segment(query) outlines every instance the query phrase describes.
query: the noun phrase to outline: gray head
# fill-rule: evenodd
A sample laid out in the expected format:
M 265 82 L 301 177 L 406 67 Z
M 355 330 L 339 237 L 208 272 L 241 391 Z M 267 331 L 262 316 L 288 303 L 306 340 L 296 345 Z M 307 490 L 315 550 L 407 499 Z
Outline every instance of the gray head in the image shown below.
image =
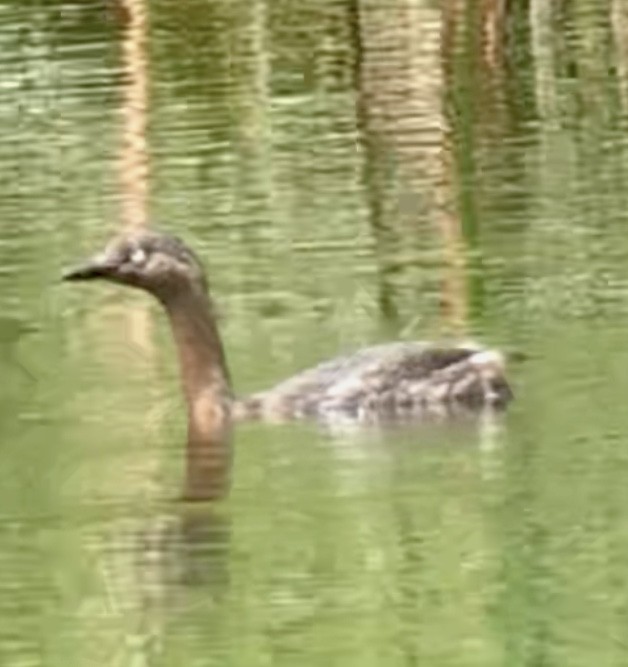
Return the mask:
M 154 232 L 142 231 L 117 238 L 108 244 L 104 250 L 81 265 L 65 272 L 63 276 L 64 280 L 78 281 L 101 279 L 146 290 L 161 300 L 163 300 L 185 291 L 196 290 L 206 291 L 206 280 L 201 264 L 193 252 L 178 238 Z

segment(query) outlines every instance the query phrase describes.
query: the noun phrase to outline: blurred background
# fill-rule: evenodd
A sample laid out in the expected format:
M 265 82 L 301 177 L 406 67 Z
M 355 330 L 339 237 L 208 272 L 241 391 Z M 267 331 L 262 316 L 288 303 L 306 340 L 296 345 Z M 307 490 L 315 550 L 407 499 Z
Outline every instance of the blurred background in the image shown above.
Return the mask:
M 0 11 L 0 664 L 10 666 L 411 666 L 446 667 L 624 665 L 628 659 L 628 410 L 628 143 L 628 5 L 622 0 L 118 0 L 3 0 Z M 172 344 L 162 313 L 146 296 L 102 285 L 70 286 L 59 283 L 61 269 L 96 249 L 124 226 L 146 222 L 181 236 L 200 253 L 208 272 L 237 392 L 255 391 L 318 361 L 381 340 L 465 336 L 520 354 L 509 370 L 517 400 L 505 419 L 475 425 L 329 435 L 311 424 L 241 426 L 235 434 L 231 494 L 218 506 L 180 504 L 185 423 Z

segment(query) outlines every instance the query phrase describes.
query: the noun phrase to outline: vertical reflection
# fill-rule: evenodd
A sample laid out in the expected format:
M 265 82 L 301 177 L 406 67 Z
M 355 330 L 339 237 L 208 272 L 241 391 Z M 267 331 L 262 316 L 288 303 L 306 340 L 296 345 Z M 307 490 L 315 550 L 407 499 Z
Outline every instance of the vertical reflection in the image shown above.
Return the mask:
M 269 38 L 267 34 L 267 9 L 265 0 L 251 0 L 229 7 L 229 17 L 233 26 L 229 36 L 230 61 L 229 66 L 230 100 L 234 137 L 234 149 L 239 160 L 238 181 L 232 185 L 236 188 L 234 205 L 246 205 L 246 197 L 252 197 L 256 207 L 267 207 L 266 198 L 272 196 L 271 118 L 269 113 L 271 105 Z
M 479 237 L 478 187 L 474 180 L 477 156 L 475 135 L 477 131 L 476 96 L 478 87 L 477 62 L 484 58 L 485 50 L 482 38 L 486 31 L 477 18 L 481 14 L 478 7 L 476 17 L 464 2 L 448 2 L 443 14 L 442 61 L 445 83 L 444 104 L 446 121 L 450 134 L 450 145 L 456 146 L 451 167 L 458 194 L 457 207 L 461 214 L 464 239 L 469 249 L 469 280 L 470 308 L 472 316 L 483 309 L 484 288 L 477 245 Z M 491 38 L 491 63 L 495 58 L 496 38 L 493 34 Z M 482 97 L 485 102 L 488 97 L 482 89 Z
M 536 116 L 530 24 L 527 3 L 502 9 L 500 4 L 488 2 L 480 5 L 451 1 L 443 14 L 442 64 L 445 82 L 445 118 L 451 147 L 452 177 L 467 265 L 467 294 L 470 319 L 476 323 L 487 317 L 487 249 L 491 238 L 499 233 L 499 226 L 516 212 L 518 220 L 526 220 L 521 211 L 526 204 L 528 168 L 522 142 L 536 142 L 535 129 L 531 122 Z M 518 269 L 520 260 L 521 239 L 509 245 L 518 253 L 508 265 L 508 270 Z M 525 232 L 524 225 L 509 226 L 509 235 Z
M 156 664 L 172 655 L 191 653 L 190 640 L 199 641 L 205 646 L 211 646 L 221 629 L 220 618 L 229 588 L 229 557 L 231 526 L 229 515 L 211 505 L 181 503 L 172 514 L 154 516 L 131 534 L 126 543 L 118 541 L 113 548 L 108 548 L 106 568 L 109 609 L 121 617 L 122 640 L 107 653 L 108 664 Z
M 120 222 L 125 229 L 137 229 L 148 225 L 149 168 L 147 132 L 148 102 L 148 11 L 146 0 L 116 0 L 116 12 L 121 28 L 121 61 L 122 73 L 120 115 L 122 122 L 119 167 L 120 197 L 121 201 Z M 125 314 L 132 344 L 147 352 L 152 350 L 152 331 L 148 309 L 134 304 Z
M 482 3 L 451 2 L 444 16 L 443 64 L 446 78 L 447 118 L 456 150 L 453 157 L 464 240 L 469 250 L 469 300 L 471 320 L 484 319 L 490 311 L 487 287 L 499 277 L 489 272 L 487 249 L 492 247 L 491 241 L 507 231 L 509 242 L 500 252 L 505 260 L 499 269 L 501 280 L 513 280 L 513 273 L 525 271 L 522 249 L 529 235 L 528 227 L 535 214 L 526 215 L 538 186 L 531 179 L 529 159 L 536 154 L 538 105 L 544 110 L 554 105 L 552 84 L 544 78 L 552 69 L 552 52 L 548 49 L 546 27 L 537 24 L 550 13 L 540 0 L 535 0 L 531 19 L 530 3 L 503 3 L 486 1 Z M 547 584 L 553 578 L 546 568 L 548 532 L 538 510 L 539 474 L 535 442 L 515 443 L 507 448 L 499 448 L 499 430 L 487 422 L 481 436 L 481 490 L 489 499 L 488 510 L 476 516 L 478 534 L 482 534 L 482 521 L 486 520 L 489 528 L 483 535 L 482 553 L 496 553 L 495 563 L 487 562 L 487 583 L 483 611 L 503 641 L 504 664 L 551 664 L 553 599 Z M 536 69 L 533 48 L 548 58 Z M 509 337 L 528 334 L 526 323 L 517 331 L 507 333 Z M 564 178 L 564 171 L 555 167 L 553 178 Z M 525 284 L 525 276 L 516 276 L 515 285 Z M 563 154 L 555 151 L 555 158 Z
M 365 62 L 367 49 L 361 29 L 361 5 L 359 0 L 354 0 L 351 5 L 353 9 L 352 21 L 356 60 L 355 70 L 357 97 L 357 118 L 364 155 L 363 172 L 363 180 L 365 185 L 369 220 L 375 243 L 375 249 L 378 260 L 379 292 L 378 298 L 380 311 L 386 320 L 396 321 L 398 315 L 395 296 L 393 279 L 396 268 L 394 259 L 399 242 L 398 233 L 385 214 L 385 198 L 391 165 L 387 164 L 386 149 L 377 128 L 377 122 L 369 107 L 368 78 Z
M 147 7 L 144 0 L 117 0 L 117 10 L 116 14 L 122 29 L 121 39 L 123 82 L 121 90 L 122 145 L 120 158 L 121 208 L 122 224 L 127 227 L 142 227 L 148 225 L 148 153 L 147 136 L 148 91 L 147 52 L 148 24 Z
M 435 183 L 434 194 L 436 201 L 435 211 L 438 221 L 443 250 L 444 262 L 441 296 L 441 304 L 444 320 L 449 331 L 460 336 L 466 334 L 468 317 L 468 299 L 466 247 L 455 197 L 457 182 L 455 170 L 454 149 L 452 142 L 452 131 L 448 123 L 449 119 L 445 118 L 443 125 L 442 140 L 442 155 L 441 178 Z
M 559 4 L 551 13 L 541 0 L 536 0 L 537 12 L 533 14 L 537 71 L 548 80 L 543 87 L 537 85 L 540 113 L 541 151 L 539 155 L 539 187 L 544 217 L 562 221 L 568 211 L 568 220 L 534 236 L 535 245 L 530 255 L 538 265 L 534 268 L 552 276 L 568 276 L 571 284 L 571 299 L 582 301 L 582 296 L 575 296 L 573 280 L 580 280 L 582 291 L 594 290 L 601 260 L 607 268 L 608 258 L 616 249 L 614 229 L 623 236 L 624 220 L 617 212 L 625 205 L 625 189 L 626 167 L 625 142 L 615 140 L 616 135 L 624 131 L 625 117 L 625 46 L 621 31 L 627 13 L 616 5 L 593 3 L 585 8 L 577 3 Z M 585 232 L 588 228 L 604 230 L 599 243 L 593 244 Z M 544 21 L 551 17 L 550 30 Z
M 628 113 L 628 6 L 624 0 L 612 0 L 611 13 L 611 22 L 616 53 L 617 71 L 620 87 L 621 100 L 624 114 Z
M 496 601 L 493 617 L 498 633 L 504 640 L 504 664 L 540 665 L 552 664 L 552 647 L 556 640 L 553 620 L 556 615 L 556 594 L 553 586 L 558 576 L 551 568 L 551 545 L 552 529 L 539 508 L 542 494 L 540 486 L 542 476 L 537 463 L 539 459 L 537 443 L 532 439 L 519 443 L 508 455 L 505 465 L 502 494 L 499 504 L 491 508 L 492 524 L 495 528 L 494 538 L 501 550 Z
M 540 118 L 545 120 L 544 126 L 548 125 L 552 126 L 557 112 L 559 91 L 557 90 L 556 69 L 556 48 L 561 49 L 557 39 L 560 31 L 553 21 L 552 2 L 548 0 L 531 0 L 530 9 L 531 41 L 534 61 L 535 79 L 535 96 Z
M 183 502 L 177 505 L 176 514 L 169 517 L 159 517 L 156 530 L 139 532 L 135 541 L 137 552 L 136 568 L 142 596 L 147 609 L 156 608 L 158 617 L 166 619 L 168 610 L 179 610 L 185 608 L 190 592 L 196 594 L 201 587 L 212 601 L 220 599 L 228 588 L 228 549 L 230 541 L 231 526 L 229 516 L 211 504 L 192 504 Z
M 406 632 L 398 632 L 396 648 L 404 657 L 404 664 L 455 664 L 460 656 L 460 646 L 465 646 L 465 659 L 468 664 L 491 664 L 493 633 L 487 621 L 486 603 L 492 591 L 491 578 L 495 576 L 491 555 L 493 547 L 484 532 L 485 516 L 480 502 L 488 486 L 483 476 L 482 462 L 486 425 L 497 426 L 492 415 L 466 422 L 450 423 L 423 429 L 420 436 L 409 431 L 407 440 L 398 437 L 393 446 L 389 441 L 390 485 L 398 491 L 390 499 L 386 524 L 390 531 L 389 541 L 392 545 L 385 567 L 393 589 L 388 602 L 400 619 L 399 628 L 405 628 Z M 423 489 L 417 494 L 403 492 L 415 488 Z M 430 443 L 439 443 L 433 450 Z M 421 455 L 416 456 L 417 446 Z
M 401 0 L 383 4 L 375 0 L 353 0 L 351 17 L 355 57 L 355 79 L 357 118 L 364 157 L 363 178 L 379 273 L 379 303 L 383 318 L 394 322 L 399 314 L 401 287 L 425 279 L 425 275 L 416 271 L 408 281 L 408 274 L 435 248 L 436 240 L 430 224 L 434 203 L 431 192 L 434 182 L 440 180 L 441 167 L 438 156 L 438 137 L 441 125 L 441 82 L 438 64 L 439 12 L 428 3 L 408 3 Z
M 498 66 L 499 61 L 503 54 L 503 50 L 501 44 L 503 38 L 505 21 L 507 8 L 507 0 L 482 0 L 479 4 L 479 12 L 477 18 L 479 19 L 480 27 L 479 33 L 481 37 L 482 45 L 481 54 L 489 67 L 494 67 Z
M 186 471 L 183 496 L 185 500 L 194 501 L 217 500 L 225 497 L 229 491 L 231 463 L 232 441 L 231 428 L 221 430 L 221 434 L 209 434 L 200 439 L 190 436 L 186 449 Z

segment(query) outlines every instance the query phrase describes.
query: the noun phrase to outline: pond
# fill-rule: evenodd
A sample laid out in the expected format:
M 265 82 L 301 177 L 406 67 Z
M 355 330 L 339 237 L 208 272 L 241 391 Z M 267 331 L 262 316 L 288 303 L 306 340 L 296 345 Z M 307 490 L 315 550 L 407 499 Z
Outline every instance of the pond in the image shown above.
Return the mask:
M 621 2 L 533 0 L 502 12 L 506 4 L 391 0 L 229 0 L 150 3 L 146 41 L 129 53 L 123 2 L 5 2 L 0 10 L 0 176 L 0 374 L 0 664 L 13 666 L 266 665 L 590 666 L 626 663 L 628 599 L 628 337 L 628 13 Z M 326 358 L 384 340 L 463 337 L 505 350 L 516 399 L 506 415 L 473 423 L 330 433 L 312 424 L 244 424 L 235 430 L 230 493 L 219 503 L 181 503 L 185 422 L 173 346 L 164 316 L 146 296 L 105 285 L 72 286 L 59 282 L 62 268 L 99 247 L 124 224 L 124 144 L 125 54 L 145 73 L 150 94 L 136 109 L 147 148 L 138 197 L 147 186 L 151 225 L 183 237 L 205 264 L 237 393 L 254 392 Z M 125 0 L 132 10 L 148 11 L 141 1 Z

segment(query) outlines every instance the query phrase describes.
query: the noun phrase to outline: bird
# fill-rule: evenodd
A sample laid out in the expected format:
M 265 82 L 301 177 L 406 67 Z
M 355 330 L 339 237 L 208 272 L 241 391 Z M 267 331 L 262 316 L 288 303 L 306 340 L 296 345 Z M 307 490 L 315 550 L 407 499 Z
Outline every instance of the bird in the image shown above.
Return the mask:
M 328 422 L 339 420 L 365 424 L 377 424 L 427 420 L 434 417 L 448 419 L 457 415 L 505 409 L 514 396 L 505 373 L 505 357 L 497 350 L 469 342 L 439 343 L 416 341 L 396 341 L 369 346 L 306 369 L 268 389 L 242 397 L 235 397 L 203 262 L 179 237 L 145 229 L 115 237 L 100 253 L 62 274 L 65 281 L 103 280 L 149 292 L 162 305 L 169 319 L 178 355 L 182 388 L 187 403 L 190 438 L 202 439 L 208 432 L 228 429 L 233 421 L 252 420 L 282 421 L 304 419 Z

